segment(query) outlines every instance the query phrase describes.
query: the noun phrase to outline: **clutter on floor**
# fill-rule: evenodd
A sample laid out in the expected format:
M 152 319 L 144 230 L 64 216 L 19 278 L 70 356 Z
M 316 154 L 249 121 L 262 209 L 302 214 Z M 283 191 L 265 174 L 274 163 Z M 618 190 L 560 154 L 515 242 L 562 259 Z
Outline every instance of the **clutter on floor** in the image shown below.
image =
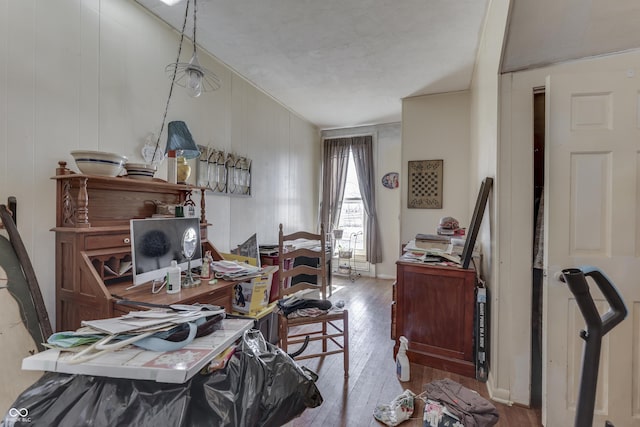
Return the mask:
M 409 390 L 405 390 L 404 392 L 396 397 L 388 404 L 377 405 L 374 409 L 374 417 L 379 421 L 390 427 L 396 426 L 410 418 L 414 411 L 414 400 L 415 394 Z
M 424 396 L 428 399 L 444 404 L 447 408 L 455 417 L 461 421 L 463 426 L 468 427 L 489 427 L 494 425 L 498 422 L 499 416 L 498 411 L 494 405 L 475 391 L 471 390 L 448 378 L 434 381 L 425 385 Z M 425 424 L 425 426 L 432 427 L 436 427 L 436 425 L 431 425 Z
M 412 391 L 407 389 L 388 404 L 378 405 L 374 410 L 374 418 L 388 426 L 396 426 L 411 418 L 414 411 L 414 398 L 419 398 L 425 402 L 423 414 L 423 427 L 490 427 L 496 424 L 500 418 L 497 408 L 490 402 L 475 392 L 448 378 L 444 378 L 426 384 L 422 393 L 415 395 Z

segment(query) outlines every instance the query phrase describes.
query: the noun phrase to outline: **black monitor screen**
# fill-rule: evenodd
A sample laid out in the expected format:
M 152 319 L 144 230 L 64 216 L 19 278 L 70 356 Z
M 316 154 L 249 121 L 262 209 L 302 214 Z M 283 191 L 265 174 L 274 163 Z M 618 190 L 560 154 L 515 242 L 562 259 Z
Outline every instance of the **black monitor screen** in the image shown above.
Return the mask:
M 182 241 L 185 233 L 190 227 L 195 230 L 197 238 L 196 249 L 191 260 L 191 267 L 201 266 L 202 254 L 200 236 L 200 224 L 198 218 L 151 218 L 147 219 L 133 219 L 130 224 L 133 268 L 135 285 L 164 278 L 172 260 L 176 260 L 183 271 L 187 270 L 188 259 L 182 251 Z

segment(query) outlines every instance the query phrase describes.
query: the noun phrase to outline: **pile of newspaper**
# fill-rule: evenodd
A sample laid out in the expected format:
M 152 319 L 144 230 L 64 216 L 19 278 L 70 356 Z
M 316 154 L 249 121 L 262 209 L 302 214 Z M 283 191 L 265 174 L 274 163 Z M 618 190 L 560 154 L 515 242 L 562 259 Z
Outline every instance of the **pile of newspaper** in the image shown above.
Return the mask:
M 224 309 L 216 306 L 202 305 L 175 305 L 141 311 L 133 311 L 119 317 L 94 320 L 83 320 L 81 328 L 75 331 L 58 332 L 51 335 L 44 346 L 51 348 L 75 353 L 65 361 L 71 364 L 83 363 L 107 353 L 122 349 L 131 344 L 146 350 L 157 351 L 173 351 L 178 350 L 191 343 L 196 337 L 213 332 L 213 326 L 226 316 Z
M 226 280 L 242 280 L 260 276 L 262 275 L 262 268 L 245 263 L 227 260 L 221 260 L 219 261 L 213 261 L 211 265 L 217 276 L 219 276 Z
M 455 264 L 460 264 L 461 262 L 459 254 L 450 243 L 448 244 L 446 249 L 435 247 L 425 248 L 417 245 L 415 240 L 411 240 L 404 246 L 404 251 L 400 259 L 402 261 L 436 263 L 442 263 L 446 265 Z
M 174 326 L 195 321 L 202 318 L 225 313 L 224 309 L 212 310 L 205 309 L 201 306 L 181 305 L 173 305 L 173 309 L 161 309 L 138 311 L 133 311 L 119 317 L 94 320 L 84 320 L 80 323 L 86 328 L 83 332 L 105 333 L 110 334 L 137 333 L 152 331 L 165 330 Z

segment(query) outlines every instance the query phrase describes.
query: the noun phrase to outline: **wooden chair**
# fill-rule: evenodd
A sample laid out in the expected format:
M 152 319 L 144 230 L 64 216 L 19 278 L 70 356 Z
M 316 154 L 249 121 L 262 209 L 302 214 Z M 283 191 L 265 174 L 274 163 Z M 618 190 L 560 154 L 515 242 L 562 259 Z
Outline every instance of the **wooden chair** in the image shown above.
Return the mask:
M 305 289 L 313 289 L 319 291 L 319 299 L 326 300 L 327 296 L 326 240 L 323 226 L 318 234 L 301 231 L 286 235 L 283 232 L 283 224 L 279 225 L 279 286 L 280 298 Z M 343 353 L 344 375 L 348 377 L 349 363 L 349 350 L 348 313 L 346 309 L 314 317 L 300 317 L 288 318 L 282 313 L 278 315 L 279 335 L 279 345 L 283 351 L 288 352 L 289 346 L 303 343 L 307 340 L 311 341 L 322 341 L 322 350 L 309 354 L 303 353 L 294 357 L 295 360 L 322 357 L 333 354 Z M 298 265 L 294 262 L 297 257 L 317 258 L 319 262 L 315 265 Z M 300 245 L 300 239 L 318 242 L 319 246 L 311 248 L 307 245 Z M 305 279 L 289 287 L 291 279 L 302 274 Z M 302 326 L 301 330 L 289 331 Z

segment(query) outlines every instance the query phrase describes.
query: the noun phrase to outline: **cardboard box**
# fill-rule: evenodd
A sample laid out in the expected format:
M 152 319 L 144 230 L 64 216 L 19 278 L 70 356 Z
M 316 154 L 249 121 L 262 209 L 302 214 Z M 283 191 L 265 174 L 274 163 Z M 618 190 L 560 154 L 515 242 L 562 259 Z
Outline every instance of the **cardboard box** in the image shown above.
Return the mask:
M 254 315 L 265 309 L 269 304 L 269 300 L 273 274 L 278 270 L 278 266 L 268 266 L 263 269 L 263 274 L 250 280 L 236 284 L 233 289 L 232 304 L 233 310 L 241 313 Z
M 485 383 L 488 379 L 488 332 L 487 309 L 487 290 L 483 287 L 478 287 L 476 290 L 476 308 L 475 331 L 476 363 L 476 379 Z
M 248 315 L 234 311 L 233 314 L 244 315 L 253 318 L 256 324 L 256 328 L 261 332 L 266 340 L 272 344 L 277 345 L 279 340 L 278 325 L 278 317 L 276 303 L 274 302 L 268 305 L 265 309 L 255 314 Z

